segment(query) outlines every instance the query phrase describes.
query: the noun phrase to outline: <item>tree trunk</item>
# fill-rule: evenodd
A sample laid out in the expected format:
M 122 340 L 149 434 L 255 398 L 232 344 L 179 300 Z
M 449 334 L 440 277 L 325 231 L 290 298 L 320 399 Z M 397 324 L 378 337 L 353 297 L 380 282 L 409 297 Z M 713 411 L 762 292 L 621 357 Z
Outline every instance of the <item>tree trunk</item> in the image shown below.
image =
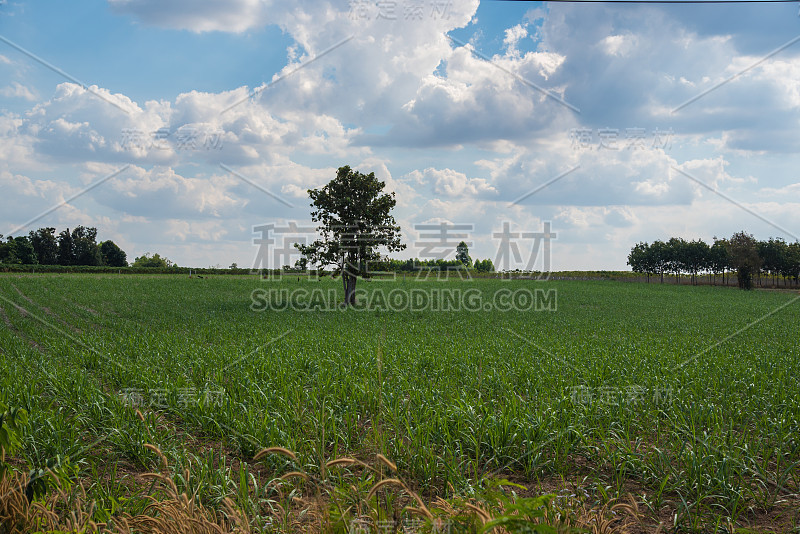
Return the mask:
M 351 306 L 355 305 L 355 292 L 357 277 L 349 273 L 346 270 L 342 272 L 342 277 L 344 292 L 344 304 L 347 306 Z

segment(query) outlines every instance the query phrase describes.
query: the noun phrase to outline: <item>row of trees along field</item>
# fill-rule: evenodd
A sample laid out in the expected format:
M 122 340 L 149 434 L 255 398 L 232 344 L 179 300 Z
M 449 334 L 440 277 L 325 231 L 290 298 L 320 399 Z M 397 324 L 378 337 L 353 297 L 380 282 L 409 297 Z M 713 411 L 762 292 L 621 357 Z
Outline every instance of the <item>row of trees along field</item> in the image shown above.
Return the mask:
M 494 272 L 495 269 L 492 260 L 488 259 L 484 260 L 466 261 L 462 261 L 459 259 L 450 260 L 438 259 L 423 260 L 414 258 L 405 260 L 389 259 L 379 262 L 374 265 L 375 270 L 391 271 L 396 272 L 412 272 L 427 268 L 436 269 L 444 271 L 448 270 L 465 269 L 473 269 L 478 272 Z
M 50 227 L 40 228 L 35 231 L 30 231 L 28 236 L 7 237 L 5 243 L 0 233 L 0 263 L 31 265 L 100 266 L 124 267 L 128 265 L 126 253 L 110 239 L 97 244 L 97 228 L 78 226 L 71 231 L 67 229 L 56 235 L 56 228 Z
M 664 273 L 674 274 L 677 282 L 682 274 L 690 276 L 691 282 L 697 284 L 699 275 L 707 274 L 711 283 L 715 283 L 719 274 L 724 285 L 729 272 L 735 272 L 739 288 L 748 289 L 752 287 L 755 279 L 760 286 L 767 285 L 778 286 L 781 279 L 785 287 L 791 283 L 797 286 L 800 278 L 800 242 L 788 243 L 779 238 L 771 238 L 766 241 L 759 241 L 743 230 L 726 239 L 715 238 L 711 246 L 701 240 L 688 241 L 674 237 L 665 242 L 658 240 L 650 244 L 643 242 L 635 244 L 628 257 L 628 263 L 634 272 L 645 274 L 649 283 L 651 275 L 659 275 L 663 284 Z
M 462 240 L 456 248 L 456 258 L 451 260 L 443 259 L 422 259 L 414 258 L 403 260 L 388 258 L 382 258 L 374 261 L 369 265 L 369 269 L 374 272 L 378 271 L 395 272 L 413 272 L 428 268 L 434 270 L 448 271 L 467 268 L 480 272 L 490 273 L 496 271 L 492 259 L 477 259 L 473 261 L 469 253 L 468 245 Z M 296 272 L 305 272 L 308 268 L 309 263 L 307 258 L 303 256 L 295 262 L 293 268 L 287 265 L 283 267 L 283 271 Z M 230 268 L 235 268 L 235 262 Z

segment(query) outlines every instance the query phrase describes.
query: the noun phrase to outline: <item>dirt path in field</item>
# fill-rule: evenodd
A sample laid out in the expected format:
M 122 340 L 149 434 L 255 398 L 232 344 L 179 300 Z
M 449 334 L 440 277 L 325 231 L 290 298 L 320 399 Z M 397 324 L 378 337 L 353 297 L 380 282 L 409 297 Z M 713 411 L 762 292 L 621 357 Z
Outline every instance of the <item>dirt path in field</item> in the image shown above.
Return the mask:
M 101 315 L 99 312 L 87 306 L 83 306 L 61 295 L 61 299 L 72 307 L 75 308 L 80 309 L 96 317 L 100 317 Z
M 16 331 L 17 330 L 15 326 L 13 324 L 2 306 L 0 306 L 0 317 L 8 328 L 8 329 L 12 331 Z
M 0 315 L 4 323 L 9 329 L 11 331 L 28 343 L 28 344 L 39 352 L 45 354 L 47 351 L 32 338 L 26 334 L 13 323 L 4 308 L 0 305 Z M 18 305 L 11 303 L 17 310 L 24 319 L 32 315 L 26 309 Z
M 81 329 L 66 321 L 56 314 L 48 307 L 37 303 L 32 299 L 23 293 L 15 284 L 11 283 L 11 287 L 26 301 L 32 306 L 42 310 L 47 316 L 51 317 L 74 333 L 78 334 L 82 333 Z M 21 307 L 17 308 L 28 314 L 33 315 L 28 311 Z

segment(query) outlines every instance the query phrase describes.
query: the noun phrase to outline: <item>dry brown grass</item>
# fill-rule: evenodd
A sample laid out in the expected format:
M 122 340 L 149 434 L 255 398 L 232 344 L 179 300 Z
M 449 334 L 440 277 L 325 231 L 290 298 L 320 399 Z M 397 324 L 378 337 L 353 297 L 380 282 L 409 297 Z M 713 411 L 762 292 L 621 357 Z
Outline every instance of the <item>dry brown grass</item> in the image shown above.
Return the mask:
M 25 473 L 12 473 L 0 480 L 0 534 L 25 534 L 44 531 L 78 532 L 88 534 L 112 532 L 122 534 L 250 534 L 249 521 L 237 510 L 232 501 L 225 499 L 222 504 L 222 512 L 207 509 L 196 501 L 195 497 L 179 492 L 171 478 L 163 473 L 146 473 L 144 478 L 157 481 L 161 500 L 149 495 L 151 502 L 146 508 L 144 513 L 134 516 L 123 513 L 114 517 L 113 522 L 99 523 L 92 520 L 96 504 L 88 498 L 84 487 L 80 483 L 66 489 L 56 477 L 52 477 L 56 486 L 43 501 L 29 502 L 24 491 L 29 481 Z M 156 447 L 150 446 L 162 458 L 162 468 L 166 471 L 166 459 Z
M 276 501 L 274 528 L 288 532 L 322 532 L 347 531 L 349 522 L 356 521 L 367 526 L 369 532 L 378 532 L 379 503 L 389 494 L 397 496 L 396 507 L 388 516 L 394 518 L 397 532 L 403 532 L 402 518 L 416 518 L 425 523 L 417 532 L 460 532 L 462 526 L 476 532 L 500 517 L 524 518 L 514 506 L 519 500 L 514 496 L 495 498 L 438 498 L 428 503 L 398 475 L 396 465 L 386 457 L 377 454 L 374 466 L 350 457 L 331 460 L 325 464 L 325 469 L 342 468 L 371 473 L 372 486 L 359 490 L 352 484 L 346 497 L 342 498 L 342 484 L 334 488 L 329 481 L 305 472 L 293 471 L 277 479 L 286 482 L 286 488 L 303 488 L 296 498 L 286 494 Z M 230 499 L 223 500 L 219 511 L 204 507 L 195 496 L 179 491 L 170 475 L 166 456 L 154 445 L 146 446 L 160 458 L 160 472 L 145 473 L 141 478 L 153 482 L 156 490 L 149 495 L 150 502 L 142 513 L 135 516 L 122 512 L 106 523 L 92 521 L 97 504 L 89 499 L 82 483 L 65 487 L 53 476 L 54 487 L 43 500 L 28 501 L 24 491 L 29 481 L 24 473 L 9 472 L 0 483 L 0 534 L 23 534 L 46 531 L 77 532 L 89 534 L 111 532 L 123 534 L 250 534 L 252 519 L 245 516 Z M 633 499 L 628 503 L 612 501 L 600 506 L 590 506 L 578 500 L 560 501 L 544 515 L 530 520 L 529 524 L 551 525 L 559 532 L 587 531 L 593 534 L 637 533 L 641 515 Z M 295 459 L 291 451 L 281 448 L 271 448 L 258 452 L 256 460 L 272 453 Z M 514 532 L 514 528 L 499 525 L 490 531 L 499 534 Z M 389 468 L 392 474 L 385 478 L 381 473 L 380 468 Z M 450 530 L 440 530 L 446 525 L 454 525 Z M 389 510 L 383 510 L 383 517 L 387 517 Z

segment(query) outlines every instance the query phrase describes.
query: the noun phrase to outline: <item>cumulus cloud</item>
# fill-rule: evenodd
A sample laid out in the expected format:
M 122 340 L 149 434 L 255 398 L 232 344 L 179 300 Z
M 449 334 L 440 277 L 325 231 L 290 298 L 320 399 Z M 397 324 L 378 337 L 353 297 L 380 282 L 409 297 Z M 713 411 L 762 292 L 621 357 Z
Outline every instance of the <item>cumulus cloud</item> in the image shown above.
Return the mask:
M 439 169 L 430 167 L 422 171 L 413 171 L 406 177 L 418 183 L 430 185 L 436 195 L 447 197 L 483 197 L 490 198 L 497 195 L 497 189 L 483 178 L 469 178 L 463 173 L 449 168 Z
M 37 97 L 33 90 L 15 81 L 10 85 L 0 88 L 0 95 L 9 98 L 21 98 L 30 101 L 35 101 Z
M 21 134 L 28 134 L 36 141 L 36 149 L 42 156 L 61 163 L 86 161 L 129 162 L 176 165 L 189 160 L 210 163 L 226 162 L 230 164 L 257 163 L 286 164 L 292 152 L 300 151 L 341 156 L 363 153 L 364 149 L 348 147 L 353 131 L 331 116 L 292 109 L 274 115 L 258 103 L 247 99 L 249 88 L 243 87 L 220 93 L 205 93 L 194 91 L 178 95 L 174 101 L 148 101 L 141 106 L 122 94 L 112 94 L 107 90 L 93 86 L 89 90 L 72 83 L 61 83 L 52 98 L 36 105 L 26 114 L 15 119 L 14 127 Z M 97 93 L 119 102 L 126 112 L 97 97 Z
M 794 149 L 794 142 L 779 143 L 749 134 L 754 120 L 785 122 L 785 112 L 797 113 L 796 61 L 787 59 L 783 67 L 771 61 L 715 92 L 714 98 L 700 99 L 683 111 L 670 113 L 675 107 L 735 73 L 755 57 L 743 42 L 754 30 L 742 27 L 737 35 L 718 31 L 714 24 L 699 24 L 681 7 L 636 6 L 623 10 L 613 6 L 556 5 L 504 30 L 505 52 L 486 61 L 473 53 L 475 45 L 459 46 L 443 37 L 447 32 L 472 23 L 478 3 L 474 1 L 453 2 L 445 16 L 434 17 L 427 12 L 417 21 L 396 13 L 395 20 L 380 16 L 382 7 L 370 4 L 359 8 L 345 1 L 297 2 L 290 6 L 263 0 L 240 0 L 224 6 L 213 2 L 139 2 L 112 0 L 112 6 L 117 12 L 131 14 L 148 24 L 199 31 L 217 30 L 239 32 L 273 23 L 296 39 L 287 65 L 274 79 L 293 73 L 269 90 L 271 105 L 281 109 L 303 109 L 335 117 L 343 124 L 357 123 L 367 131 L 371 126 L 390 125 L 389 134 L 361 133 L 355 141 L 365 146 L 432 146 L 457 147 L 488 142 L 541 138 L 576 122 L 595 127 L 610 126 L 620 128 L 657 125 L 686 135 L 728 130 L 732 149 L 769 150 L 770 143 L 783 151 Z M 528 36 L 531 20 L 542 20 L 535 33 L 542 38 L 536 50 L 522 54 L 517 44 Z M 533 84 L 563 97 L 581 110 L 580 116 L 537 91 Z M 349 36 L 353 38 L 320 61 L 296 70 L 306 62 Z M 755 102 L 751 95 L 769 95 Z
M 488 179 L 497 189 L 499 198 L 507 202 L 526 206 L 539 205 L 608 206 L 689 204 L 696 195 L 697 186 L 682 176 L 677 176 L 672 167 L 680 164 L 673 156 L 661 149 L 650 148 L 638 149 L 620 147 L 615 150 L 597 147 L 582 149 L 571 144 L 565 134 L 560 140 L 548 141 L 533 147 L 520 147 L 510 155 L 476 162 L 488 173 Z
M 198 1 L 110 0 L 112 11 L 146 25 L 197 32 L 254 32 L 270 24 L 280 27 L 295 43 L 287 50 L 286 65 L 267 84 L 218 92 L 188 91 L 164 99 L 139 102 L 103 87 L 62 83 L 41 102 L 32 85 L 13 82 L 0 89 L 0 96 L 38 103 L 26 112 L 0 113 L 0 170 L 3 183 L 19 190 L 20 205 L 32 210 L 59 199 L 127 162 L 135 166 L 86 197 L 119 221 L 137 221 L 137 239 L 148 240 L 147 233 L 173 232 L 172 242 L 248 239 L 251 226 L 272 218 L 307 219 L 307 190 L 334 178 L 336 167 L 348 163 L 365 172 L 374 171 L 398 197 L 397 220 L 406 227 L 422 220 L 472 221 L 485 242 L 504 220 L 536 230 L 546 219 L 561 226 L 563 246 L 640 238 L 645 226 L 653 233 L 674 224 L 688 231 L 693 223 L 712 225 L 709 214 L 691 215 L 693 209 L 718 209 L 721 217 L 736 217 L 723 200 L 674 169 L 680 169 L 713 188 L 737 192 L 741 198 L 759 198 L 758 208 L 788 224 L 794 219 L 775 203 L 796 191 L 796 176 L 777 186 L 747 158 L 776 154 L 789 158 L 800 146 L 796 133 L 800 118 L 800 59 L 792 47 L 748 69 L 781 43 L 790 27 L 780 20 L 774 40 L 723 15 L 699 21 L 685 7 L 570 5 L 554 4 L 496 31 L 500 51 L 481 58 L 484 27 L 476 27 L 477 0 L 452 2 L 447 13 L 434 14 L 427 4 L 421 18 L 405 18 L 400 2 L 395 20 L 379 16 L 382 4 L 366 3 L 363 12 L 344 0 L 280 2 L 268 0 Z M 572 129 L 626 128 L 673 130 L 676 148 L 606 149 L 575 147 L 566 134 Z M 446 35 L 460 27 L 475 30 L 465 46 L 448 39 Z M 675 107 L 733 76 L 730 81 L 681 109 Z M 66 168 L 68 175 L 50 181 L 46 173 Z M 544 89 L 580 109 L 580 114 L 545 93 Z M 732 8 L 759 18 L 762 11 Z M 220 169 L 221 162 L 247 178 Z

